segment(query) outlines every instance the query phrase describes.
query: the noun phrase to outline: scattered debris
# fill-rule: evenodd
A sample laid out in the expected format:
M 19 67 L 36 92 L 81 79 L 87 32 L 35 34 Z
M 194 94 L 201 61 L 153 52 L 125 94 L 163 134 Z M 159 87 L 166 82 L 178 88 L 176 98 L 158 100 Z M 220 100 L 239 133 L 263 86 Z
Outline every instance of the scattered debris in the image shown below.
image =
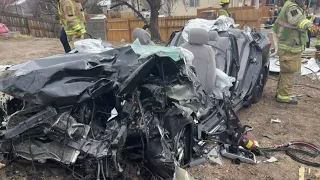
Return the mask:
M 263 134 L 262 136 L 270 139 L 273 139 L 271 135 L 267 134 Z
M 305 51 L 302 52 L 301 57 L 304 59 L 310 59 L 315 57 L 316 49 L 314 48 L 306 48 Z
M 208 160 L 210 163 L 222 165 L 223 164 L 221 156 L 219 152 L 219 146 L 216 146 L 215 148 L 211 150 L 208 154 Z
M 260 147 L 259 142 L 258 141 L 254 141 L 254 143 L 256 147 Z
M 316 62 L 317 61 L 313 58 L 306 60 L 306 63 L 303 63 L 301 69 L 301 75 L 304 75 L 302 76 L 313 74 L 319 71 L 320 69 L 320 68 Z M 272 72 L 279 73 L 280 71 L 280 66 L 279 57 L 277 56 L 273 56 L 275 57 L 270 57 L 270 67 L 269 71 Z M 305 60 L 306 59 L 302 60 L 305 61 Z
M 315 59 L 316 58 L 312 58 L 308 60 L 307 61 L 307 62 L 302 64 L 301 75 L 304 75 L 302 76 L 306 75 L 313 74 L 317 73 L 320 69 L 320 68 L 317 63 Z
M 207 157 L 205 156 L 201 157 L 200 157 L 192 160 L 189 165 L 191 167 L 193 167 L 205 164 L 207 161 Z
M 277 117 L 277 119 L 271 119 L 271 121 L 269 122 L 274 123 L 281 123 L 281 119 L 280 121 Z
M 2 168 L 6 167 L 6 165 L 2 163 L 0 163 L 0 169 L 4 169 Z
M 173 180 L 194 180 L 194 178 L 185 170 L 177 166 L 175 166 L 175 171 Z
M 226 146 L 220 150 L 221 154 L 221 155 L 234 161 L 234 163 L 239 164 L 242 162 L 250 164 L 256 164 L 257 162 L 255 154 L 254 154 L 251 152 L 241 149 L 239 149 L 239 152 L 235 154 L 236 153 L 231 153 L 229 152 L 229 148 L 230 147 Z
M 273 155 L 272 157 L 262 162 L 272 163 L 277 162 L 278 162 L 278 158 L 277 160 Z

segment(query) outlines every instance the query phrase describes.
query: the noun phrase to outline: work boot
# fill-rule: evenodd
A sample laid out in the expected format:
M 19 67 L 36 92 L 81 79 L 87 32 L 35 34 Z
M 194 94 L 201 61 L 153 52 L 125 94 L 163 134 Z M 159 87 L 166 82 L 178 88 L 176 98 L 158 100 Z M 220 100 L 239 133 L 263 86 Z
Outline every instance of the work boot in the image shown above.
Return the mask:
M 285 103 L 289 104 L 296 105 L 298 104 L 298 100 L 296 96 L 295 95 L 291 96 L 282 96 L 278 94 L 276 97 L 276 101 L 280 103 Z

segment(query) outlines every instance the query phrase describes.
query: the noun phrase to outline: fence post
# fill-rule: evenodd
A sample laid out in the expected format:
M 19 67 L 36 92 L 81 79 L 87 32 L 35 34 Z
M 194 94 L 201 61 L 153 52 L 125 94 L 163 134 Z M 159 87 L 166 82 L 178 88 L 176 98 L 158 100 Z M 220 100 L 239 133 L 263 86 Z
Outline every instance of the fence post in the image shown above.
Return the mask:
M 28 35 L 31 35 L 31 29 L 29 23 L 28 18 L 25 18 L 25 20 L 27 27 L 26 26 L 28 33 Z
M 129 38 L 129 42 L 133 41 L 131 39 L 131 32 L 130 23 L 130 19 L 127 20 L 128 28 Z
M 169 31 L 168 24 L 168 20 L 169 20 L 166 16 L 165 21 L 166 35 L 168 40 L 171 34 L 169 34 L 168 29 Z
M 108 29 L 108 19 L 106 17 L 105 22 L 105 24 L 106 28 L 105 26 L 106 30 L 106 38 L 105 36 L 107 42 L 109 40 L 108 33 L 109 32 Z

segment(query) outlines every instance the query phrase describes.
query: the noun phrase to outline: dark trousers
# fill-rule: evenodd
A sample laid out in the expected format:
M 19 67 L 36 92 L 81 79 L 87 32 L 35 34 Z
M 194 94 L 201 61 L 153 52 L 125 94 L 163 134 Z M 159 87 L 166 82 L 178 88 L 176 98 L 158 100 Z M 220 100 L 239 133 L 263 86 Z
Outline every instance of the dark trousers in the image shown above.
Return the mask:
M 61 30 L 60 36 L 60 40 L 64 48 L 66 54 L 67 53 L 71 51 L 71 49 L 70 44 L 69 44 L 67 36 L 65 31 L 63 27 Z
M 308 40 L 309 40 L 306 45 L 307 48 L 310 48 L 311 39 L 310 41 L 311 37 L 311 32 L 308 30 L 307 29 L 308 35 Z

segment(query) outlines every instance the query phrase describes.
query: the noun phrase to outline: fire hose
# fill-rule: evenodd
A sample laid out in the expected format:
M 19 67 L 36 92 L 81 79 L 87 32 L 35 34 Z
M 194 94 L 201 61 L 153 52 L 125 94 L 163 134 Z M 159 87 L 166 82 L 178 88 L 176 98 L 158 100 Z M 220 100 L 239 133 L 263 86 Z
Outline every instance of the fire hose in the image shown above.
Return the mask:
M 320 148 L 314 144 L 302 141 L 293 141 L 286 143 L 273 146 L 274 147 L 266 148 L 259 148 L 263 155 L 268 152 L 279 152 L 284 151 L 289 157 L 298 162 L 306 165 L 316 167 L 320 167 L 320 163 L 316 162 L 312 162 L 298 156 L 294 153 L 299 153 L 310 157 L 314 159 L 319 156 L 320 152 Z M 302 148 L 307 149 L 310 151 L 304 150 Z M 294 146 L 300 148 L 294 148 Z

